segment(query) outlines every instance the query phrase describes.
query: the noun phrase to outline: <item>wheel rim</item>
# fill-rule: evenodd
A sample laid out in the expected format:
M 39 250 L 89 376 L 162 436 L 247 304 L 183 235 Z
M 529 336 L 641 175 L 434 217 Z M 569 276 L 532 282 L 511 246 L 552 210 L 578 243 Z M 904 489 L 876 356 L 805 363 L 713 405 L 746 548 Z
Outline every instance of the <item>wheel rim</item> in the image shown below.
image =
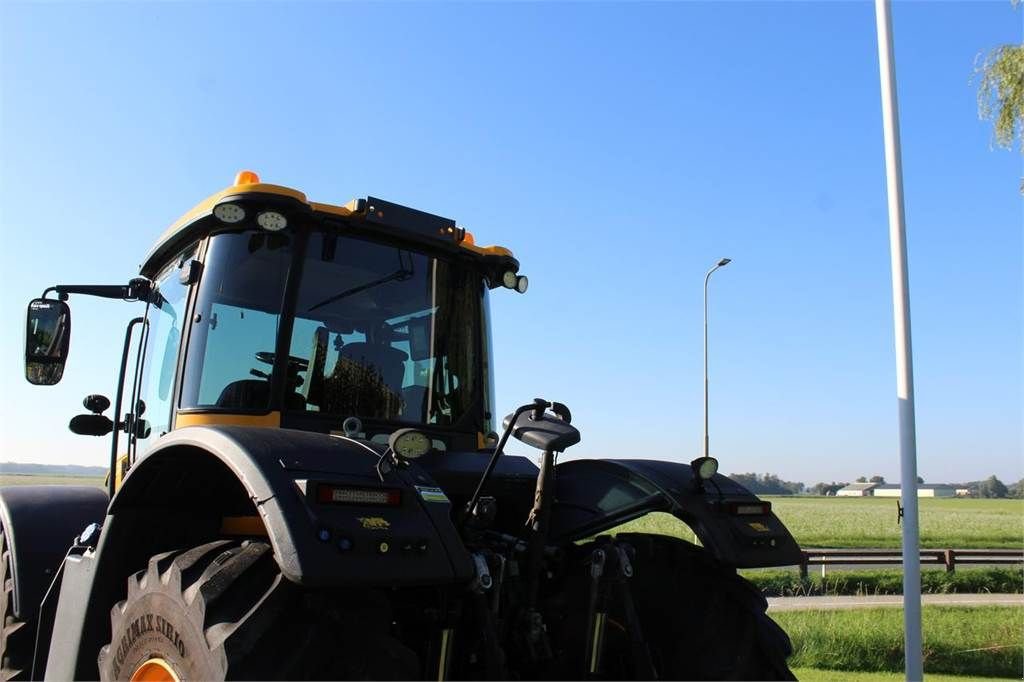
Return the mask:
M 136 669 L 130 678 L 131 682 L 181 682 L 171 666 L 164 659 L 158 658 L 154 658 L 146 661 Z

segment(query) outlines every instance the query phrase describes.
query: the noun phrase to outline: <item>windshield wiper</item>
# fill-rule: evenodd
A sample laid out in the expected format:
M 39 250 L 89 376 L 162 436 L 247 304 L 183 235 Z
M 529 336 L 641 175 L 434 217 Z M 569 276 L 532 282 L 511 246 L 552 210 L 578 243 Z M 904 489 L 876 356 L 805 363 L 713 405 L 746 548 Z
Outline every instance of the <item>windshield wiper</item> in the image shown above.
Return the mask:
M 409 279 L 415 274 L 413 268 L 411 256 L 408 268 L 403 259 L 403 253 L 399 250 L 399 269 L 391 274 L 368 283 L 345 290 L 322 301 L 308 308 L 307 312 L 312 311 L 335 302 L 344 298 L 392 281 L 404 281 Z
M 366 290 L 391 281 L 401 281 L 409 279 L 414 273 L 409 270 L 399 270 L 392 274 L 372 282 L 349 289 L 328 298 L 310 307 L 307 312 L 315 310 L 346 297 Z

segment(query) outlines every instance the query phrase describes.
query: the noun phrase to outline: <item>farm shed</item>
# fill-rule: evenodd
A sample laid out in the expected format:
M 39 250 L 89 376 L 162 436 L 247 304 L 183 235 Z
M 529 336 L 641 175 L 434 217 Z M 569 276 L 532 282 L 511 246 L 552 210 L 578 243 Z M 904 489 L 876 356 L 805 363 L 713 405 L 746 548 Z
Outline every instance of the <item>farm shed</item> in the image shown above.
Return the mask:
M 836 492 L 836 496 L 845 496 L 856 497 L 871 496 L 874 490 L 880 484 L 870 483 L 852 483 L 840 489 Z

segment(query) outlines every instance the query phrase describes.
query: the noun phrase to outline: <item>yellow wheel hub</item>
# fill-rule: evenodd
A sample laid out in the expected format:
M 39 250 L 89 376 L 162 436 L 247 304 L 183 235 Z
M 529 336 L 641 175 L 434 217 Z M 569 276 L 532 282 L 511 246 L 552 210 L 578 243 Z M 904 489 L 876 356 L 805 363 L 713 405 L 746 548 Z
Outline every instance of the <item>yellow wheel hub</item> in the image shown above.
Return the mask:
M 180 682 L 178 677 L 168 662 L 160 658 L 154 658 L 146 661 L 135 670 L 131 677 L 131 682 Z

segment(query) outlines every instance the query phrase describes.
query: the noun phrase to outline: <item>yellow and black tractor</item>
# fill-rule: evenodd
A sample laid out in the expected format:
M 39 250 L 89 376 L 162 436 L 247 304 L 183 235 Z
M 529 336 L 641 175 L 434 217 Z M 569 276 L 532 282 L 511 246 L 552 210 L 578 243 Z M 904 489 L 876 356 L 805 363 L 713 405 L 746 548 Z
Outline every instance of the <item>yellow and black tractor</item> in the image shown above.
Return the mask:
M 556 460 L 581 438 L 566 405 L 537 398 L 500 420 L 495 414 L 488 295 L 497 288 L 525 294 L 527 282 L 509 249 L 479 245 L 455 221 L 371 197 L 340 206 L 310 202 L 302 192 L 269 184 L 245 170 L 231 186 L 200 203 L 165 232 L 145 258 L 138 277 L 123 285 L 55 285 L 27 306 L 26 377 L 32 384 L 53 385 L 62 378 L 71 338 L 70 297 L 95 296 L 128 301 L 139 313 L 127 326 L 113 398 L 91 394 L 69 425 L 74 433 L 111 438 L 108 488 L 28 486 L 0 488 L 2 674 L 5 679 L 197 680 L 236 679 L 789 679 L 789 639 L 765 614 L 766 602 L 735 569 L 799 563 L 799 547 L 766 503 L 720 473 L 713 458 L 672 462 L 670 429 L 666 428 L 666 460 Z M 689 527 L 699 544 L 668 536 L 607 531 L 652 512 L 668 513 Z M 502 453 L 510 436 L 538 450 L 537 461 Z M 624 402 L 621 420 L 633 418 Z

